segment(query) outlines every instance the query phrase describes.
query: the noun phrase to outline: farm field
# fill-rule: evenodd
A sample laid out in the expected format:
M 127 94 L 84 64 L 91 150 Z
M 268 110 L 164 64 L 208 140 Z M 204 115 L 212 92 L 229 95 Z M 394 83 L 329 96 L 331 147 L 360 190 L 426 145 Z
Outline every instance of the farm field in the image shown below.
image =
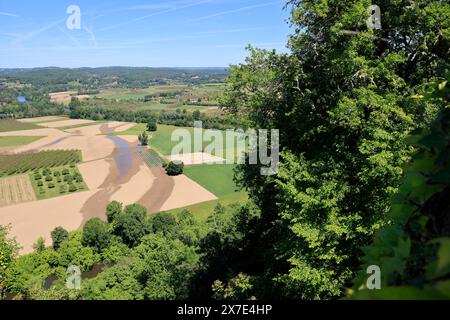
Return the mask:
M 152 86 L 148 88 L 142 89 L 113 88 L 104 90 L 101 91 L 96 97 L 107 99 L 120 100 L 133 100 L 144 99 L 146 95 L 149 95 L 163 93 L 171 93 L 188 90 L 188 85 L 163 85 L 161 86 Z
M 135 111 L 151 111 L 158 112 L 164 110 L 168 112 L 173 112 L 178 109 L 182 110 L 193 111 L 198 110 L 202 112 L 206 112 L 213 111 L 217 110 L 217 107 L 209 106 L 197 106 L 183 105 L 182 102 L 175 99 L 166 99 L 167 103 L 161 103 L 157 101 L 153 101 L 145 102 L 141 99 L 133 99 L 119 100 L 100 98 L 93 98 L 83 104 L 99 108 L 113 110 L 115 109 Z
M 76 126 L 84 125 L 89 124 L 95 124 L 95 121 L 91 120 L 90 120 L 68 119 L 66 120 L 53 122 L 41 123 L 40 126 L 51 128 L 60 128 Z
M 87 187 L 81 174 L 75 165 L 70 166 L 54 167 L 45 169 L 37 170 L 29 175 L 31 183 L 37 198 L 39 200 L 47 199 L 73 193 L 80 191 L 86 191 Z
M 147 125 L 142 123 L 141 124 L 137 124 L 130 128 L 124 131 L 113 133 L 110 135 L 135 135 L 137 136 L 141 134 L 145 131 L 147 130 Z
M 78 95 L 76 91 L 67 91 L 63 92 L 60 92 L 50 93 L 49 96 L 51 102 L 56 103 L 67 105 L 69 104 L 72 98 L 73 97 L 78 98 L 76 99 L 83 100 L 88 99 L 91 97 L 88 95 Z
M 0 178 L 0 207 L 6 206 L 19 203 L 37 200 L 34 191 L 30 179 L 28 175 L 18 175 L 13 177 Z
M 12 147 L 12 150 L 24 150 L 18 154 L 0 154 L 0 169 L 1 175 L 14 178 L 23 173 L 32 192 L 33 200 L 14 203 L 10 200 L 5 200 L 8 204 L 0 208 L 0 225 L 12 225 L 11 233 L 23 247 L 22 253 L 32 252 L 33 243 L 41 236 L 50 241 L 50 232 L 59 225 L 71 231 L 81 228 L 85 222 L 92 218 L 106 219 L 105 214 L 106 207 L 113 199 L 126 205 L 137 203 L 147 208 L 149 214 L 188 206 L 215 200 L 217 196 L 200 184 L 185 175 L 174 177 L 168 176 L 161 166 L 162 162 L 157 153 L 153 150 L 140 154 L 137 136 L 146 126 L 114 121 L 110 122 L 80 123 L 73 128 L 62 131 L 58 128 L 41 128 L 37 130 L 18 131 L 12 132 L 10 136 L 20 137 L 27 136 L 35 138 L 47 135 L 42 143 L 38 141 L 33 143 L 33 147 Z M 72 181 L 64 181 L 69 174 Z M 171 132 L 172 128 L 166 128 L 167 134 Z M 70 171 L 68 175 L 62 172 L 66 169 Z M 70 190 L 71 185 L 76 186 Z M 1 188 L 6 190 L 7 186 Z
M 184 169 L 184 174 L 204 187 L 215 195 L 220 198 L 231 194 L 236 192 L 238 187 L 233 181 L 234 171 L 236 165 L 216 164 L 204 164 L 202 165 L 198 165 L 186 166 Z
M 192 138 L 191 141 L 191 151 L 194 151 L 194 143 L 193 139 L 194 133 L 194 128 L 190 127 L 180 127 L 165 125 L 158 125 L 158 130 L 155 132 L 148 132 L 150 140 L 149 146 L 165 156 L 170 156 L 173 149 L 180 142 L 171 140 L 173 132 L 176 130 L 187 130 L 190 134 Z M 236 148 L 234 151 L 230 149 L 230 154 L 228 155 L 225 143 L 226 133 L 225 131 L 221 131 L 224 143 L 223 149 L 213 150 L 212 155 L 227 159 L 236 159 L 241 152 L 246 149 Z M 145 124 L 137 124 L 137 125 L 123 132 L 115 133 L 115 135 L 138 135 L 148 128 Z M 211 142 L 204 142 L 201 148 L 206 148 Z M 235 141 L 236 147 L 238 142 Z
M 227 206 L 233 204 L 241 204 L 245 203 L 248 199 L 248 194 L 245 192 L 236 192 L 215 200 L 205 202 L 181 208 L 165 211 L 174 214 L 178 214 L 185 210 L 190 211 L 198 221 L 205 221 L 209 217 L 211 213 L 214 209 L 219 203 L 224 206 Z
M 92 122 L 85 123 L 70 125 L 68 126 L 58 127 L 58 129 L 63 131 L 80 128 L 97 125 L 100 124 L 108 122 L 106 121 L 96 121 Z
M 44 151 L 36 153 L 28 153 L 5 155 L 0 155 L 0 177 L 5 176 L 24 173 L 37 169 L 46 168 L 70 164 L 75 164 L 81 162 L 81 153 L 77 150 L 54 150 L 50 151 Z
M 35 141 L 42 139 L 43 137 L 38 136 L 32 137 L 34 136 L 0 136 L 0 147 L 4 147 L 19 146 L 29 144 Z
M 20 131 L 21 130 L 29 130 L 43 128 L 33 123 L 26 123 L 20 122 L 16 120 L 0 120 L 0 132 Z
M 29 123 L 38 124 L 48 122 L 54 122 L 59 121 L 68 120 L 68 118 L 64 116 L 46 116 L 42 117 L 30 118 L 18 119 L 19 122 L 25 123 Z

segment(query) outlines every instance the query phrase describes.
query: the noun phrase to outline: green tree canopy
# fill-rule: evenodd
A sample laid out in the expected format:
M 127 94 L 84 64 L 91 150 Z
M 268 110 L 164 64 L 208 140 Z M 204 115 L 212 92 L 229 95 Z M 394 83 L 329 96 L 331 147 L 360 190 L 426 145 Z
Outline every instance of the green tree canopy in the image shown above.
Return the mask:
M 56 227 L 51 233 L 51 235 L 53 243 L 53 248 L 57 251 L 60 247 L 63 241 L 67 240 L 69 238 L 69 234 L 68 231 L 61 227 Z
M 85 227 L 84 225 L 83 231 L 82 244 L 85 246 L 89 246 L 95 248 L 97 252 L 101 252 L 108 247 L 111 237 L 108 224 L 105 222 L 97 218 L 95 218 L 86 222 Z
M 114 221 L 117 216 L 122 213 L 123 209 L 123 204 L 116 201 L 112 201 L 107 207 L 106 212 L 107 219 L 110 223 Z
M 263 267 L 250 270 L 259 274 L 263 278 L 270 296 L 277 292 L 288 298 L 325 299 L 341 296 L 343 287 L 350 285 L 357 268 L 362 247 L 370 243 L 375 231 L 386 222 L 386 215 L 390 207 L 390 198 L 398 188 L 405 166 L 414 149 L 404 141 L 411 131 L 430 122 L 442 106 L 441 102 L 427 102 L 414 100 L 409 97 L 419 92 L 421 84 L 439 76 L 448 64 L 449 4 L 438 1 L 415 1 L 411 7 L 402 2 L 380 1 L 382 30 L 367 30 L 369 0 L 338 1 L 293 0 L 289 2 L 292 10 L 291 22 L 296 29 L 289 42 L 290 54 L 283 54 L 250 48 L 251 54 L 246 63 L 231 67 L 231 72 L 222 104 L 229 113 L 241 118 L 252 128 L 280 129 L 281 165 L 278 174 L 270 177 L 261 176 L 258 166 L 243 165 L 237 178 L 249 191 L 251 197 L 261 210 L 261 218 L 247 233 L 261 237 L 257 243 L 264 243 L 267 249 L 259 251 Z
M 125 207 L 124 212 L 115 217 L 115 221 L 114 226 L 113 233 L 121 237 L 123 242 L 129 246 L 129 247 L 133 247 L 140 243 L 143 237 L 151 232 L 151 227 L 147 215 L 147 210 L 142 206 L 137 204 L 133 204 Z

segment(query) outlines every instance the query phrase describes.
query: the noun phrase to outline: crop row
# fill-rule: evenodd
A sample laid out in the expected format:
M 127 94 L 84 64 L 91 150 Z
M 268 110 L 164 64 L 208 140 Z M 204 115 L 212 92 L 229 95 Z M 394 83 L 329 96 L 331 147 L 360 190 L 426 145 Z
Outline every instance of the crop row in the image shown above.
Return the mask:
M 79 163 L 81 160 L 81 152 L 78 150 L 53 150 L 49 151 L 44 151 L 36 153 L 28 153 L 5 155 L 0 155 L 0 177 L 24 173 L 38 169 L 49 168 Z

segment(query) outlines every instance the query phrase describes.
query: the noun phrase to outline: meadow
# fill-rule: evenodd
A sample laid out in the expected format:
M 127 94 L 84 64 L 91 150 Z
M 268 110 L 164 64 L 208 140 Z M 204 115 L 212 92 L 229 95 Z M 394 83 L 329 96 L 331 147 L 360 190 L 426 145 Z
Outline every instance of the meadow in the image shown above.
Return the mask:
M 6 119 L 8 120 L 0 120 L 0 132 L 4 132 L 17 131 L 24 130 L 41 129 L 42 127 L 32 123 L 23 123 L 16 120 L 10 119 Z
M 186 166 L 184 169 L 184 174 L 211 192 L 219 198 L 235 193 L 238 189 L 238 187 L 233 180 L 234 174 L 234 170 L 237 166 L 235 165 L 217 164 L 205 164 L 201 165 L 196 165 Z
M 0 137 L 0 147 L 4 147 L 19 146 L 29 144 L 42 138 L 44 138 L 40 136 L 4 136 Z
M 182 208 L 166 211 L 173 214 L 178 214 L 186 210 L 192 213 L 197 221 L 205 221 L 211 214 L 216 206 L 220 204 L 224 206 L 228 206 L 234 204 L 244 204 L 248 199 L 248 194 L 245 192 L 236 192 L 223 197 L 216 200 L 205 202 Z

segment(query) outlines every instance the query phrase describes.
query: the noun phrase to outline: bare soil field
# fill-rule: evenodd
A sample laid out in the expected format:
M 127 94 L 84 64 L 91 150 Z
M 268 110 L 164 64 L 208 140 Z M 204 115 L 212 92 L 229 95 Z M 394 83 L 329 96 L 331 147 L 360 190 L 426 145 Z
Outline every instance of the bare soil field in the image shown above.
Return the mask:
M 61 103 L 66 104 L 70 103 L 72 97 L 76 97 L 79 100 L 83 100 L 88 99 L 91 97 L 88 95 L 77 95 L 77 91 L 68 91 L 64 92 L 49 93 L 50 101 L 56 103 Z
M 14 204 L 19 203 L 36 200 L 36 198 L 30 179 L 28 175 L 20 175 L 0 179 L 0 207 L 7 206 Z
M 179 175 L 181 176 L 171 177 L 174 181 L 174 186 L 172 191 L 167 199 L 158 211 L 165 211 L 185 207 L 194 204 L 218 199 L 216 196 L 198 184 L 184 175 Z
M 18 121 L 24 123 L 33 123 L 49 121 L 55 121 L 62 120 L 60 121 L 67 120 L 67 118 L 66 117 L 58 116 L 45 116 L 45 117 L 27 118 L 23 119 L 19 119 Z
M 186 154 L 182 154 L 173 156 L 170 156 L 170 160 L 173 161 L 181 161 L 186 165 L 204 164 L 209 163 L 222 163 L 226 160 L 225 159 L 206 153 L 190 153 Z
M 60 128 L 72 126 L 76 125 L 80 125 L 92 123 L 95 123 L 95 121 L 91 120 L 87 120 L 69 119 L 71 120 L 57 121 L 56 122 L 40 123 L 39 125 L 44 127 L 51 128 Z

